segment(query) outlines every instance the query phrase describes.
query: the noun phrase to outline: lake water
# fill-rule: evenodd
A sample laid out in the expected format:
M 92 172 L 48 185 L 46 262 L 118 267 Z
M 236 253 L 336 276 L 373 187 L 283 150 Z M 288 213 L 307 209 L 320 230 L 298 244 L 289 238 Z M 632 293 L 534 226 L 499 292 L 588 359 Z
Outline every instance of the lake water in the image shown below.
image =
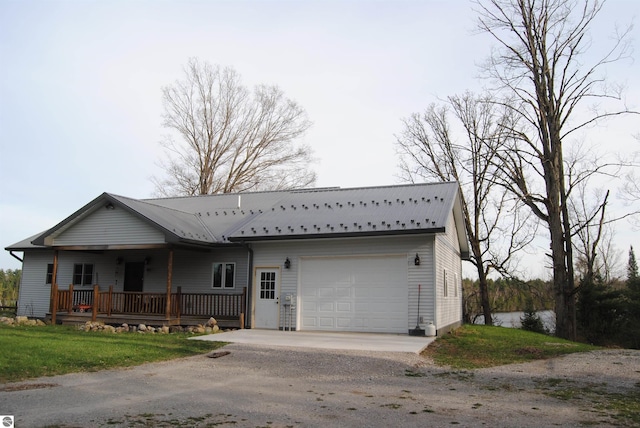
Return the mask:
M 502 313 L 494 313 L 495 325 L 500 325 L 504 327 L 515 328 L 520 328 L 521 324 L 520 319 L 524 316 L 524 312 L 504 312 Z M 546 329 L 550 330 L 551 332 L 555 331 L 555 312 L 551 310 L 544 310 L 542 311 L 538 311 L 537 313 Z M 484 317 L 480 316 L 476 321 L 475 324 L 484 324 Z

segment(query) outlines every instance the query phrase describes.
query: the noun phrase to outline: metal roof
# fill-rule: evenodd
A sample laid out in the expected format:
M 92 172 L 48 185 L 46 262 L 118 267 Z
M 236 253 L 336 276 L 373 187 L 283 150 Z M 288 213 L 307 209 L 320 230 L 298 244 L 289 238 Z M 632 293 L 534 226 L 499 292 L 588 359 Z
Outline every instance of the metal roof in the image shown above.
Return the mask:
M 143 218 L 158 226 L 171 236 L 178 240 L 186 240 L 205 243 L 213 243 L 219 241 L 216 238 L 201 220 L 201 216 L 197 213 L 189 212 L 168 207 L 159 206 L 155 204 L 142 200 L 138 200 L 121 196 L 110 195 L 115 199 Z M 168 239 L 172 241 L 175 239 Z
M 54 237 L 91 213 L 109 203 L 116 204 L 165 233 L 167 242 L 180 242 L 206 246 L 210 245 L 267 240 L 436 233 L 445 232 L 448 220 L 453 210 L 457 225 L 457 233 L 463 253 L 469 250 L 462 220 L 457 182 L 354 188 L 347 189 L 327 188 L 153 199 L 141 200 L 105 193 L 92 201 L 51 229 L 28 242 L 43 246 L 46 237 Z M 29 248 L 24 240 L 6 249 Z
M 33 244 L 32 242 L 43 233 L 39 233 L 28 238 L 22 240 L 5 248 L 5 250 L 10 251 L 21 251 L 37 249 L 46 249 L 49 247 Z
M 310 237 L 325 237 L 420 233 L 444 231 L 456 196 L 458 187 L 456 183 L 440 183 L 427 185 L 393 186 L 364 188 L 296 191 L 289 192 L 278 201 L 250 221 L 228 232 L 226 238 L 232 241 L 245 241 Z

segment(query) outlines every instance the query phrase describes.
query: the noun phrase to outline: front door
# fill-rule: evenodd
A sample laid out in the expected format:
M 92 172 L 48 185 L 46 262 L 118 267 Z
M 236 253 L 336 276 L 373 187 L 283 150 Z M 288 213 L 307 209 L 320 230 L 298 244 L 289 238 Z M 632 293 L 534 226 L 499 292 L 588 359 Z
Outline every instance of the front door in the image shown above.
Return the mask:
M 143 292 L 143 283 L 145 266 L 144 262 L 126 262 L 125 267 L 124 283 L 123 290 L 126 292 Z
M 125 265 L 125 270 L 123 288 L 123 292 L 140 293 L 143 291 L 143 284 L 145 265 L 143 262 L 127 262 Z M 125 294 L 123 311 L 126 313 L 139 313 L 143 312 L 143 303 L 142 296 L 138 294 Z
M 258 268 L 256 271 L 256 277 L 255 322 L 254 324 L 255 328 L 278 329 L 279 313 L 279 268 Z

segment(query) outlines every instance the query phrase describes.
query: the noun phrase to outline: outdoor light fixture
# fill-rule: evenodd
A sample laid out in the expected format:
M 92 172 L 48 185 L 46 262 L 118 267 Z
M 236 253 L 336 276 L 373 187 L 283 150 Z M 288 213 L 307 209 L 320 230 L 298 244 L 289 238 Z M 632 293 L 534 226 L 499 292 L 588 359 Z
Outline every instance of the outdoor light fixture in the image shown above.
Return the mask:
M 289 258 L 287 257 L 284 262 L 284 265 L 285 269 L 290 269 L 291 266 L 291 262 Z
M 420 264 L 420 258 L 418 254 L 416 252 L 416 255 L 414 259 L 414 264 L 417 266 L 421 265 Z
M 105 206 L 106 209 L 109 210 L 114 210 L 115 208 L 115 206 L 110 202 L 108 202 Z
M 150 264 L 151 258 L 147 256 L 146 258 L 145 256 L 144 263 L 146 265 Z
M 116 259 L 116 263 L 117 265 L 121 265 L 123 261 L 123 258 L 121 257 L 117 257 Z

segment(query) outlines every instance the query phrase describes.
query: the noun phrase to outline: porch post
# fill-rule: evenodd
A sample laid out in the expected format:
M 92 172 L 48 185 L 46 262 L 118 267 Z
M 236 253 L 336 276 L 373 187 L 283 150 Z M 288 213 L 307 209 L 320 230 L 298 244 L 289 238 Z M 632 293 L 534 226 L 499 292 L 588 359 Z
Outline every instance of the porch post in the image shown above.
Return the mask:
M 52 316 L 52 324 L 55 325 L 56 323 L 57 301 L 58 296 L 57 295 L 57 278 L 58 256 L 58 250 L 54 250 L 53 268 L 52 277 L 51 292 L 50 309 Z
M 176 303 L 176 315 L 179 320 L 181 316 L 181 294 L 182 294 L 181 290 L 181 286 L 178 286 L 177 288 Z
M 56 325 L 56 315 L 58 308 L 58 288 L 57 283 L 53 283 L 52 286 L 52 300 L 51 304 L 52 308 L 51 311 L 52 321 L 52 325 Z
M 174 252 L 172 247 L 169 250 L 167 270 L 167 280 L 166 303 L 165 313 L 167 321 L 171 316 L 171 300 L 172 280 L 173 260 Z
M 92 317 L 92 322 L 96 322 L 97 318 L 97 313 L 99 309 L 99 287 L 96 283 L 94 286 L 93 293 Z
M 49 312 L 53 311 L 53 284 L 57 284 L 58 268 L 58 250 L 53 251 L 53 271 L 51 274 L 51 291 L 49 295 Z
M 67 307 L 68 313 L 71 313 L 73 310 L 73 296 L 74 292 L 73 288 L 73 284 L 70 284 L 68 290 Z
M 111 314 L 112 308 L 113 288 L 113 285 L 110 285 L 109 288 L 108 292 L 107 309 L 107 314 L 110 318 Z

